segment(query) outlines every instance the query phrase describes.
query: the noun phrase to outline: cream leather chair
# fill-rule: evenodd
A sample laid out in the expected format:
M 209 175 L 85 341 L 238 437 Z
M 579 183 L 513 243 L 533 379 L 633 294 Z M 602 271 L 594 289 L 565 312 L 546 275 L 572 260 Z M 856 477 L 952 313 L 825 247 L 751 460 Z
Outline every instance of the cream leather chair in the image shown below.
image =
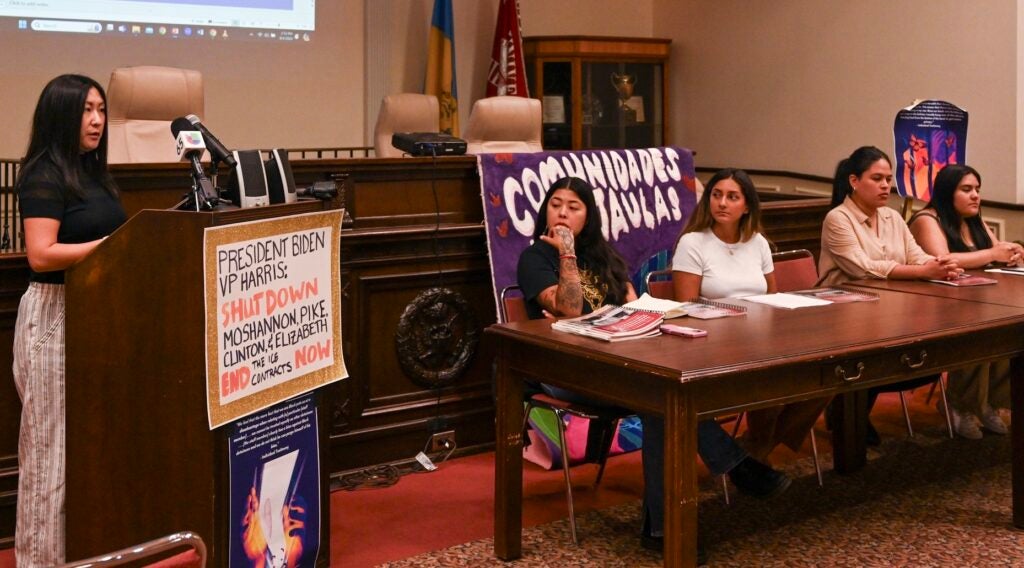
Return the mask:
M 374 151 L 376 157 L 384 158 L 401 157 L 404 153 L 392 145 L 392 135 L 397 132 L 439 132 L 439 105 L 437 96 L 411 93 L 387 95 L 382 101 L 375 128 L 374 139 Z
M 473 105 L 465 135 L 467 143 L 467 153 L 472 154 L 510 152 L 538 152 L 543 150 L 541 139 L 542 122 L 541 103 L 537 99 L 512 96 L 497 96 L 478 100 Z
M 107 88 L 108 128 L 108 163 L 169 162 L 177 161 L 174 140 L 170 128 L 171 120 L 193 113 L 203 119 L 204 99 L 202 76 L 199 71 L 157 66 L 121 67 L 113 71 Z

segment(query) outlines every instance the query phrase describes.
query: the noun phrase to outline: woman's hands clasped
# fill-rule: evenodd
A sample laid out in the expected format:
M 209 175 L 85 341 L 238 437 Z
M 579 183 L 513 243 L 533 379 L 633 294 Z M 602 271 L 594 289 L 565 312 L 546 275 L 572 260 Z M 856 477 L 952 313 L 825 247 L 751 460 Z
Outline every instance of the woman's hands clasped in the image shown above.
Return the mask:
M 956 280 L 964 271 L 959 266 L 955 259 L 947 255 L 941 255 L 921 265 L 925 273 L 922 278 L 940 280 Z
M 992 253 L 992 261 L 1005 264 L 1011 266 L 1024 266 L 1024 247 L 1015 242 L 1007 242 L 1003 241 L 996 244 L 990 249 Z

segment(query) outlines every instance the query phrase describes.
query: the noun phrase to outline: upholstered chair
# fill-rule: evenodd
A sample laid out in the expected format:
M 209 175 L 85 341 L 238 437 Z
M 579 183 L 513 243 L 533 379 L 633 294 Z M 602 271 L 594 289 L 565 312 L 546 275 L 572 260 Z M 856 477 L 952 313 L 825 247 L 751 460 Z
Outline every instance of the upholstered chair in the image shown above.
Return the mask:
M 403 152 L 392 145 L 392 135 L 397 132 L 439 132 L 439 105 L 437 96 L 411 93 L 401 93 L 386 96 L 382 101 L 374 132 L 374 156 L 382 158 L 403 156 Z
M 108 159 L 109 163 L 170 162 L 177 161 L 175 150 L 175 141 L 170 129 L 171 121 L 193 113 L 203 119 L 204 105 L 203 81 L 200 71 L 157 66 L 119 67 L 113 71 L 107 88 L 108 138 Z
M 498 96 L 478 100 L 473 106 L 465 134 L 468 154 L 511 152 L 538 152 L 543 150 L 541 139 L 541 129 L 542 117 L 540 100 L 514 96 Z

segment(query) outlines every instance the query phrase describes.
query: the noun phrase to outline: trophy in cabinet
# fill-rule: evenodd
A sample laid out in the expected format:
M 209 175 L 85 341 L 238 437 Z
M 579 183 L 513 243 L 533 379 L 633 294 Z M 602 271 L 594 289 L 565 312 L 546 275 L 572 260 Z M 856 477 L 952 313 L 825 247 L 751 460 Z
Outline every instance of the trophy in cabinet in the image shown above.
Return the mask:
M 616 91 L 619 101 L 619 111 L 625 124 L 630 125 L 636 124 L 637 120 L 637 111 L 628 105 L 628 101 L 632 98 L 636 81 L 636 75 L 622 74 L 611 72 L 611 82 Z

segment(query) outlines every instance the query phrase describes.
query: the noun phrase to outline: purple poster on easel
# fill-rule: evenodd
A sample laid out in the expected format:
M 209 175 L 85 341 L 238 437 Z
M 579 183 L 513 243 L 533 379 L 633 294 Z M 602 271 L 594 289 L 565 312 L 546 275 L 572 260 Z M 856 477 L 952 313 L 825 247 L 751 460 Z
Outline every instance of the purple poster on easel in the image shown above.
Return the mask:
M 593 185 L 605 236 L 626 261 L 632 275 L 643 269 L 651 257 L 671 250 L 695 205 L 695 180 L 692 153 L 687 149 L 676 147 L 661 148 L 503 154 L 485 154 L 478 157 L 488 243 L 496 305 L 501 289 L 517 282 L 516 270 L 520 253 L 531 244 L 538 210 L 550 185 L 558 179 L 569 176 L 582 178 Z
M 314 566 L 318 555 L 321 517 L 320 510 L 320 461 L 315 393 L 310 393 L 282 402 L 229 424 L 230 514 L 229 547 L 230 567 L 235 568 L 250 568 L 260 566 L 297 568 Z
M 935 100 L 918 101 L 897 113 L 894 123 L 895 177 L 899 195 L 929 201 L 935 177 L 942 168 L 950 164 L 964 164 L 966 159 L 966 143 L 968 120 L 968 112 L 948 102 Z

